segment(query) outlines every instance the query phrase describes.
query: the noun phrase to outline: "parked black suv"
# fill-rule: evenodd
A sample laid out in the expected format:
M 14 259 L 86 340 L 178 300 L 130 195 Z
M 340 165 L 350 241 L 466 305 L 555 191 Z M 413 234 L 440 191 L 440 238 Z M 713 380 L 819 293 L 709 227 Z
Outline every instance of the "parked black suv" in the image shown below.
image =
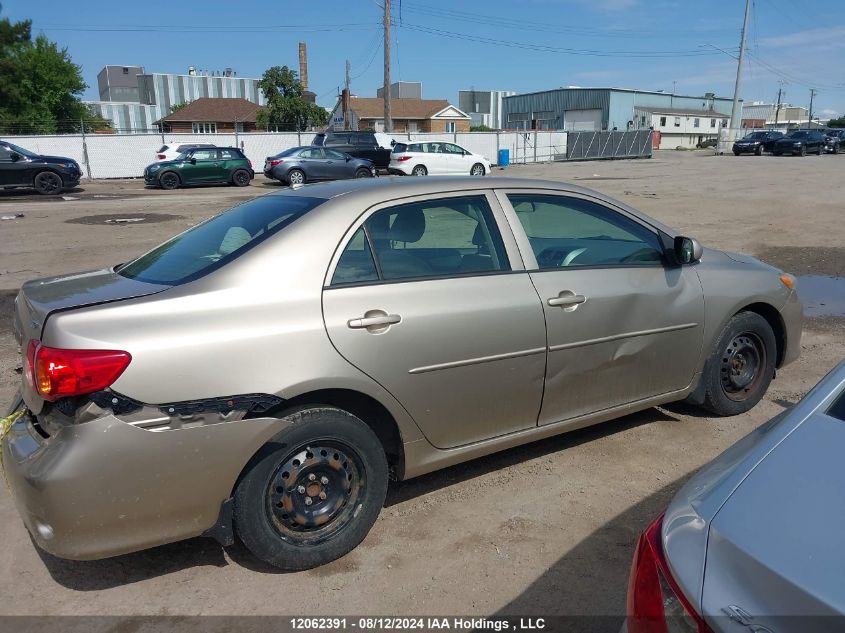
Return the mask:
M 82 174 L 79 165 L 75 160 L 65 157 L 40 155 L 5 141 L 0 141 L 0 187 L 6 188 L 25 187 L 32 187 L 38 192 L 45 195 L 58 194 L 64 189 L 74 188 L 78 184 Z
M 385 134 L 362 131 L 337 131 L 329 130 L 324 133 L 317 133 L 311 145 L 329 147 L 357 158 L 369 160 L 375 165 L 376 169 L 387 169 L 390 163 L 391 147 L 395 142 Z
M 772 152 L 774 148 L 775 142 L 784 137 L 784 133 L 777 131 L 757 131 L 749 134 L 735 142 L 733 146 L 733 153 L 737 156 L 743 153 L 753 153 L 758 156 L 764 152 Z
M 787 153 L 794 155 L 806 156 L 807 153 L 816 153 L 820 156 L 825 152 L 825 136 L 818 131 L 810 130 L 798 130 L 792 132 L 785 137 L 776 141 L 773 148 L 773 154 L 776 155 Z

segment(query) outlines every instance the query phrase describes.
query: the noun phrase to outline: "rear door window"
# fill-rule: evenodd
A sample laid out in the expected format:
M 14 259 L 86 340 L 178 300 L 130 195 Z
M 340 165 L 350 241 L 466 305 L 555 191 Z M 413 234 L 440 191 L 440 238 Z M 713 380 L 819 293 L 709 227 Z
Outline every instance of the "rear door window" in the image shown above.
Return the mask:
M 216 216 L 173 238 L 117 270 L 118 274 L 128 278 L 154 284 L 175 285 L 195 280 L 221 267 L 240 256 L 324 202 L 322 198 L 278 195 L 270 195 L 254 199 Z
M 485 195 L 473 195 L 415 202 L 387 208 L 374 213 L 364 225 L 381 280 L 395 280 L 462 275 L 511 270 L 498 229 Z M 341 260 L 347 256 L 345 250 Z
M 219 152 L 220 159 L 225 160 L 232 160 L 244 158 L 238 150 L 230 149 L 220 149 Z

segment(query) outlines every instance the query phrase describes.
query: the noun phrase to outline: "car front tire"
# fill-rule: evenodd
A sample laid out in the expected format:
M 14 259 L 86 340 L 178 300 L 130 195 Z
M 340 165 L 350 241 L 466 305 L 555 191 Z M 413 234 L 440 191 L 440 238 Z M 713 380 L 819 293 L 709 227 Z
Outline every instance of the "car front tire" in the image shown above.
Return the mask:
M 740 312 L 732 317 L 723 330 L 711 355 L 706 362 L 702 379 L 705 383 L 703 407 L 718 416 L 728 416 L 741 414 L 753 408 L 765 394 L 774 375 L 777 352 L 777 346 L 773 330 L 765 318 L 755 312 Z
M 253 457 L 236 487 L 234 495 L 234 529 L 244 544 L 256 557 L 273 566 L 291 571 L 313 568 L 337 559 L 354 549 L 366 536 L 379 514 L 386 496 L 388 483 L 388 465 L 383 448 L 372 429 L 355 416 L 336 407 L 316 406 L 291 413 L 284 418 L 291 426 L 278 434 Z
M 363 168 L 358 168 L 354 174 L 354 178 L 368 178 L 372 177 L 372 173 L 369 169 Z
M 63 182 L 60 175 L 52 171 L 42 171 L 36 175 L 33 181 L 33 185 L 36 191 L 43 195 L 56 195 L 60 194 L 63 188 Z
M 472 166 L 470 173 L 471 176 L 484 176 L 486 172 L 484 167 L 481 163 L 477 163 Z
M 179 175 L 174 172 L 165 172 L 159 176 L 159 183 L 162 189 L 169 190 L 175 190 L 180 186 L 181 182 Z

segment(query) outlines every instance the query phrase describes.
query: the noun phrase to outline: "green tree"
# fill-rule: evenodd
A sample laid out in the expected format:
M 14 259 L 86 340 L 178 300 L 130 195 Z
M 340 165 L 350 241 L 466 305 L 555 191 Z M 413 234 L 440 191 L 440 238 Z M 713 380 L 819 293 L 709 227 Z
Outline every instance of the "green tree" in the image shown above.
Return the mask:
M 297 73 L 286 66 L 275 66 L 265 71 L 259 85 L 267 101 L 267 108 L 257 113 L 257 126 L 266 129 L 274 127 L 280 130 L 295 131 L 303 131 L 312 126 L 324 126 L 328 119 L 328 113 L 322 108 L 304 98 L 302 86 L 297 77 Z
M 828 122 L 828 127 L 833 128 L 845 128 L 845 116 L 834 119 L 830 119 Z
M 484 124 L 479 124 L 481 125 L 471 126 L 470 128 L 470 132 L 487 132 L 494 131 L 490 127 Z
M 177 104 L 171 105 L 169 110 L 170 114 L 180 111 L 192 102 L 184 102 Z
M 24 132 L 45 134 L 77 132 L 85 121 L 86 129 L 103 129 L 109 127 L 109 123 L 82 103 L 80 97 L 87 85 L 82 79 L 80 66 L 72 62 L 66 48 L 61 49 L 42 34 L 32 40 L 30 20 L 12 24 L 7 17 L 0 21 L 0 128 L 7 133 Z

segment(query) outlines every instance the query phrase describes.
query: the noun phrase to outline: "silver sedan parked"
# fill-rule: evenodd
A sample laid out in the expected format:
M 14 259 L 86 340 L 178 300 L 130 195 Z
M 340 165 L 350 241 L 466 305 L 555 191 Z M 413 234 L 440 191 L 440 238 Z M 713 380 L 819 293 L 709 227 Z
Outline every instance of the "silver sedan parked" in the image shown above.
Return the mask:
M 265 176 L 292 185 L 299 185 L 308 182 L 372 177 L 376 176 L 376 170 L 372 161 L 353 157 L 337 150 L 313 146 L 291 148 L 280 153 L 266 158 L 264 169 Z
M 657 631 L 790 633 L 817 633 L 842 630 L 845 625 L 845 591 L 842 580 L 845 563 L 845 540 L 842 527 L 845 520 L 845 505 L 842 492 L 842 454 L 845 443 L 845 362 L 841 363 L 795 406 L 773 418 L 704 467 L 677 493 L 666 511 L 642 534 L 631 570 L 626 628 L 629 633 L 652 633 Z
M 663 403 L 686 399 L 722 416 L 747 411 L 761 399 L 776 370 L 799 355 L 802 311 L 791 276 L 746 256 L 709 249 L 619 202 L 579 186 L 532 180 L 433 177 L 428 179 L 368 179 L 299 187 L 251 200 L 204 222 L 126 264 L 98 271 L 27 282 L 17 296 L 15 326 L 24 356 L 21 403 L 3 445 L 4 467 L 23 519 L 39 546 L 61 557 L 83 559 L 115 555 L 204 534 L 230 544 L 236 534 L 260 559 L 286 569 L 310 568 L 344 555 L 364 538 L 382 508 L 389 479 L 403 480 L 499 450 L 600 422 Z

